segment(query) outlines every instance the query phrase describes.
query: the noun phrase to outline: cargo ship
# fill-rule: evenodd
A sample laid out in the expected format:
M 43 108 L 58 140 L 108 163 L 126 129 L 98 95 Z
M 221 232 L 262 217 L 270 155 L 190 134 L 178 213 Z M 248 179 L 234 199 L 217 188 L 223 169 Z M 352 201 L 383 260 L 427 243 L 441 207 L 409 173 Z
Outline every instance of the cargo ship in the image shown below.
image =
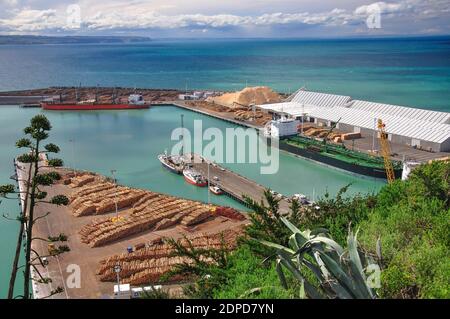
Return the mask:
M 371 156 L 367 154 L 347 149 L 343 146 L 320 142 L 313 139 L 300 136 L 291 136 L 289 137 L 284 137 L 280 139 L 279 148 L 283 150 L 305 158 L 354 173 L 371 177 L 386 179 L 386 174 L 383 159 L 377 156 Z M 401 178 L 402 174 L 402 163 L 398 161 L 392 161 L 394 169 L 395 178 Z
M 116 103 L 114 97 L 113 102 L 109 103 L 104 103 L 98 102 L 97 97 L 96 99 L 76 102 L 63 102 L 61 96 L 59 102 L 51 101 L 47 101 L 41 102 L 41 107 L 45 110 L 111 110 L 117 110 L 140 109 L 148 109 L 150 105 L 145 102 L 142 95 L 138 94 L 131 94 L 128 98 L 127 103 Z
M 384 179 L 387 179 L 383 158 L 379 156 L 366 154 L 366 153 L 348 149 L 344 144 L 332 143 L 326 141 L 340 121 L 340 119 L 329 128 L 323 130 L 324 135 L 317 139 L 315 137 L 300 135 L 299 131 L 303 132 L 303 123 L 301 126 L 299 121 L 284 116 L 277 120 L 273 120 L 265 125 L 263 134 L 267 137 L 267 142 L 270 143 L 272 138 L 279 138 L 279 149 L 321 163 L 350 172 L 366 176 Z M 394 170 L 395 178 L 401 178 L 403 166 L 401 162 L 392 160 Z
M 183 174 L 186 181 L 191 184 L 200 187 L 206 187 L 208 183 L 206 179 L 199 173 L 191 168 L 189 168 L 183 170 Z

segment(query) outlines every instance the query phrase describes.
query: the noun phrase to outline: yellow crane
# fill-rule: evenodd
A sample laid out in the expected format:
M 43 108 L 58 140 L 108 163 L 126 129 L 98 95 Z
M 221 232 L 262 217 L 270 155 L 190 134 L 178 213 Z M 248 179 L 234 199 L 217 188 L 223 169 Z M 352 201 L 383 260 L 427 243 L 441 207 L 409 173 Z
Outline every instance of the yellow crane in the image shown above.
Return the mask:
M 390 153 L 391 155 L 390 147 L 388 139 L 388 135 L 385 130 L 385 125 L 382 120 L 383 119 L 378 119 L 377 127 L 380 134 L 379 139 L 380 137 L 381 152 L 384 160 L 384 164 L 386 172 L 387 180 L 389 184 L 393 182 L 395 179 L 395 175 L 393 165 L 390 159 Z

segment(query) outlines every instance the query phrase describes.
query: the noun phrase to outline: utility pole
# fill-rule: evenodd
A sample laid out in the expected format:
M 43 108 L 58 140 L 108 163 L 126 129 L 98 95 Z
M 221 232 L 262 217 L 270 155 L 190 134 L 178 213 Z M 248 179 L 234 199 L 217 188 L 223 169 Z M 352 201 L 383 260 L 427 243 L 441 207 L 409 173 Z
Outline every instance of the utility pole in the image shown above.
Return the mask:
M 74 144 L 75 142 L 73 138 L 68 141 L 72 144 L 71 150 L 72 148 L 72 165 L 74 176 L 76 176 L 75 161 L 75 148 Z
M 119 263 L 117 263 L 114 267 L 114 272 L 116 273 L 116 277 L 118 290 L 118 296 L 120 299 L 120 292 L 121 294 L 120 285 L 120 277 L 121 267 Z

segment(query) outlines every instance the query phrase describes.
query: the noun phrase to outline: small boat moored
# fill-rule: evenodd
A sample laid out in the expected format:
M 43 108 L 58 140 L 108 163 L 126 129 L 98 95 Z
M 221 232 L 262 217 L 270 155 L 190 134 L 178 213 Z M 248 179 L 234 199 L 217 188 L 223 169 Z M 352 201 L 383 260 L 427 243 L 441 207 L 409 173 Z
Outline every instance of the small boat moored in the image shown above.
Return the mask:
M 206 187 L 208 183 L 206 179 L 199 173 L 191 168 L 189 168 L 183 170 L 183 174 L 186 181 L 191 184 L 200 187 Z
M 223 192 L 221 188 L 220 187 L 211 185 L 209 188 L 210 191 L 216 195 L 220 195 L 224 193 Z

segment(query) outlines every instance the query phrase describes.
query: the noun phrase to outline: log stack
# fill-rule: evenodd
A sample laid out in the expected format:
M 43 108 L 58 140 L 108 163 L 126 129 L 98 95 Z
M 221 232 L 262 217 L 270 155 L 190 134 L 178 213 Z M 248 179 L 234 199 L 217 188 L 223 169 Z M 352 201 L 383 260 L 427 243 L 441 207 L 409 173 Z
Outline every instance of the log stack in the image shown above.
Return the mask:
M 128 283 L 134 285 L 141 285 L 160 282 L 162 276 L 173 270 L 176 265 L 183 264 L 192 264 L 191 258 L 174 256 L 174 248 L 169 244 L 165 243 L 161 243 L 129 253 L 115 255 L 101 261 L 97 273 L 102 281 L 113 281 L 117 278 L 113 268 L 117 265 L 121 265 L 121 271 L 120 275 L 123 283 Z M 178 240 L 178 243 L 184 247 L 189 248 L 189 241 L 194 249 L 219 249 L 223 247 L 228 250 L 233 250 L 236 246 L 237 237 L 242 233 L 242 229 L 238 228 L 220 233 L 210 234 L 199 234 Z M 181 276 L 169 279 L 172 281 L 181 280 Z M 205 262 L 214 262 L 203 256 Z
M 135 234 L 150 230 L 159 230 L 174 226 L 180 223 L 185 226 L 191 226 L 199 223 L 211 217 L 211 207 L 207 205 L 192 201 L 146 191 L 136 191 L 136 193 L 122 197 L 123 201 L 118 203 L 122 209 L 127 204 L 133 203 L 131 208 L 121 213 L 122 219 L 118 221 L 113 221 L 109 218 L 98 220 L 87 225 L 80 230 L 82 242 L 86 243 L 93 247 L 101 246 L 111 242 L 125 238 Z M 92 197 L 99 198 L 94 194 L 89 197 L 90 199 L 83 202 L 80 207 L 75 206 L 77 216 L 89 213 L 95 214 L 104 212 L 104 207 L 113 208 L 114 203 L 112 198 L 95 201 Z

